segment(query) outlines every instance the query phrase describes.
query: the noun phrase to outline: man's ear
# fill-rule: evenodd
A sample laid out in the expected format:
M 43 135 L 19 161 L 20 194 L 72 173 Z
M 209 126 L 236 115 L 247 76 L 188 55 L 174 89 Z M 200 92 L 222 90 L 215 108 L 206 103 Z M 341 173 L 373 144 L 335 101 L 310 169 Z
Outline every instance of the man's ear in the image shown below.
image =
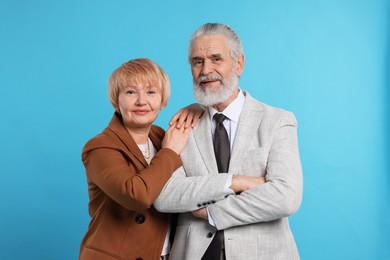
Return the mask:
M 238 76 L 241 76 L 242 73 L 244 68 L 244 63 L 245 59 L 243 54 L 239 56 L 236 63 L 236 72 Z

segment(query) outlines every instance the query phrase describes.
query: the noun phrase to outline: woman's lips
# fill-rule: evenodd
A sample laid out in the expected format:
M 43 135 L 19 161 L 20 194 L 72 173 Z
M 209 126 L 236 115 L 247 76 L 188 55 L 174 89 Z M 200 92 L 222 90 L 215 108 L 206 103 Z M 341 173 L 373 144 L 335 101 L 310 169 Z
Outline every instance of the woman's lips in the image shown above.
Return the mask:
M 141 110 L 140 109 L 132 111 L 136 114 L 141 115 L 147 114 L 149 111 L 150 110 Z

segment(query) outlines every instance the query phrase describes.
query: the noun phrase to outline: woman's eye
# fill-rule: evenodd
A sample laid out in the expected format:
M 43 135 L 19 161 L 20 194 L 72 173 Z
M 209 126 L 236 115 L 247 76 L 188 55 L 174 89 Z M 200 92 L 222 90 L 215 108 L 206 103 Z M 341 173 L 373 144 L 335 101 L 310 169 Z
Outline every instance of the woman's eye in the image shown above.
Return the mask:
M 148 91 L 147 93 L 150 95 L 152 95 L 156 94 L 156 91 Z
M 128 90 L 127 92 L 126 90 L 126 93 L 132 95 L 136 94 L 136 91 L 132 90 Z

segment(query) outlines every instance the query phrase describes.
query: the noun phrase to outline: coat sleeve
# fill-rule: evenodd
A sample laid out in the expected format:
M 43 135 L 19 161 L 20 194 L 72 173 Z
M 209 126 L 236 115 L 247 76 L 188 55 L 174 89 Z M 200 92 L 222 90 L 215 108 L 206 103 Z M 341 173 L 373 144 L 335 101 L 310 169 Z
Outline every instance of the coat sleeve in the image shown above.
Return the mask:
M 302 198 L 303 181 L 302 172 L 298 148 L 297 131 L 297 124 L 294 115 L 289 112 L 285 112 L 273 129 L 266 167 L 266 183 L 255 187 L 238 195 L 230 196 L 223 200 L 208 206 L 208 210 L 214 220 L 216 227 L 220 230 L 235 226 L 246 225 L 261 222 L 270 221 L 288 216 L 296 212 L 300 206 Z
M 185 149 L 181 155 L 184 165 L 177 170 L 175 172 L 167 183 L 154 205 L 156 209 L 162 212 L 176 212 L 180 213 L 193 211 L 210 204 L 214 203 L 219 200 L 224 199 L 224 189 L 228 176 L 225 174 L 218 174 L 210 172 L 199 157 L 200 156 L 194 137 L 193 132 L 191 132 Z
M 216 202 L 216 201 L 224 199 L 224 194 L 223 190 L 227 180 L 227 175 L 225 174 L 200 176 L 191 176 L 187 177 L 184 168 L 180 167 L 172 176 L 165 186 L 158 198 L 154 203 L 155 208 L 160 212 L 177 213 L 190 212 L 206 206 Z
M 180 157 L 172 150 L 165 148 L 156 153 L 149 166 L 138 171 L 131 159 L 125 157 L 122 150 L 107 146 L 102 146 L 87 151 L 83 153 L 83 161 L 86 171 L 90 189 L 98 188 L 122 206 L 130 210 L 136 210 L 149 208 L 157 197 L 168 180 L 174 171 L 182 165 Z

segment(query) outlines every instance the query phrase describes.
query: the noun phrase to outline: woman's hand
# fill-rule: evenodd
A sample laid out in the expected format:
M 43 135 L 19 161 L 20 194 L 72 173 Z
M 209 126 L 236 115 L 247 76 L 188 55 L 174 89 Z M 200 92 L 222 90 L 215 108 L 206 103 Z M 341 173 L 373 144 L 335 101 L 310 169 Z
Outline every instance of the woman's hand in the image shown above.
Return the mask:
M 174 151 L 178 154 L 180 154 L 184 148 L 187 142 L 189 134 L 192 128 L 185 128 L 184 125 L 180 128 L 177 127 L 176 124 L 172 124 L 166 132 L 162 143 L 162 147 L 164 148 L 168 148 Z
M 180 129 L 184 124 L 185 129 L 186 128 L 194 127 L 203 114 L 205 110 L 205 107 L 199 104 L 195 103 L 181 109 L 174 115 L 169 123 L 170 126 L 176 124 L 176 127 Z
M 263 184 L 266 182 L 265 177 L 246 176 L 238 175 L 234 175 L 232 178 L 232 182 L 230 188 L 236 193 L 240 193 L 250 189 L 257 185 Z

